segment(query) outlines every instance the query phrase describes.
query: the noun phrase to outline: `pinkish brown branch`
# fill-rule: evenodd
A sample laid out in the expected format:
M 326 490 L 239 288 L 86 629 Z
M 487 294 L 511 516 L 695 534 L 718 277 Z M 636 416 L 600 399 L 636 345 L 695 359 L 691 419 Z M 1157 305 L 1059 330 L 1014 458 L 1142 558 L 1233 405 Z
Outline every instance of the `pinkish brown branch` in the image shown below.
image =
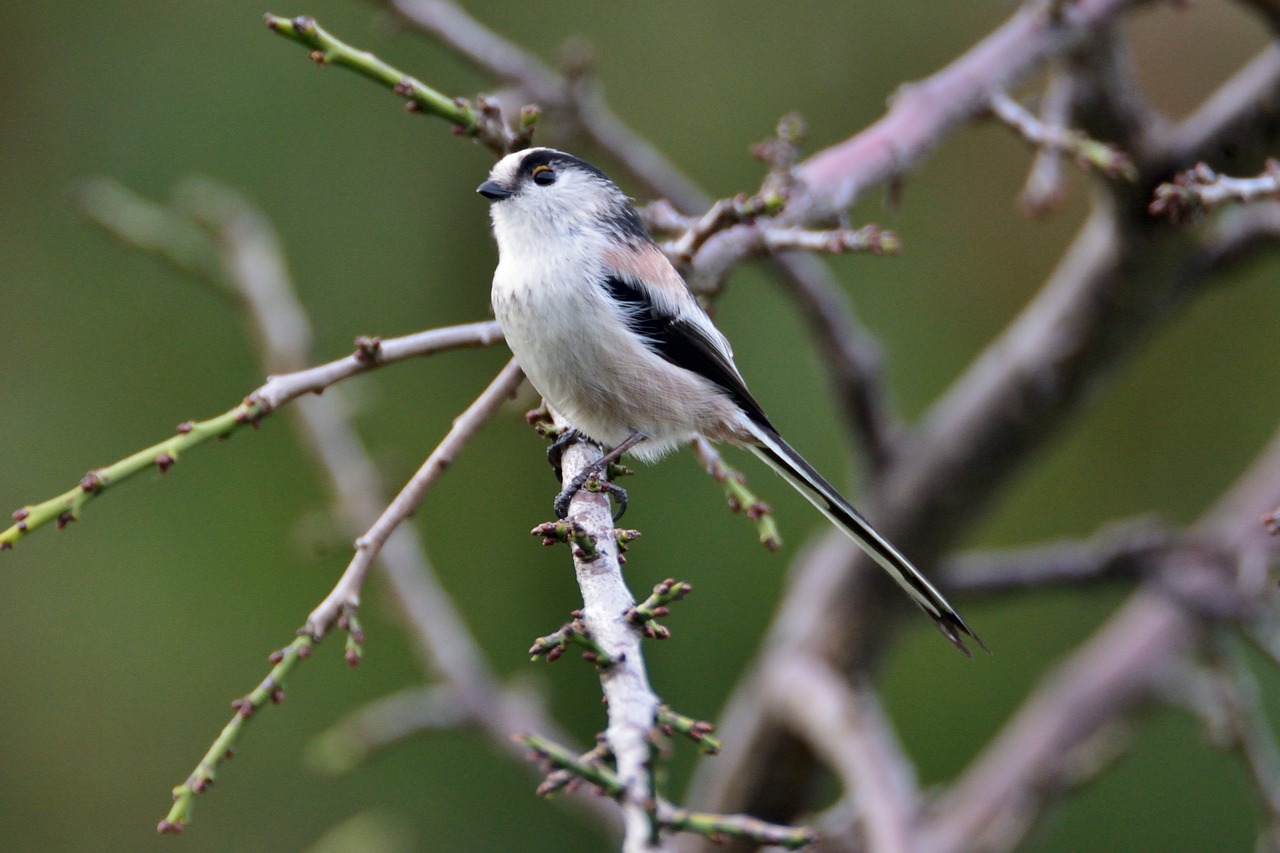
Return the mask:
M 1040 147 L 1036 152 L 1023 189 L 1018 198 L 1018 208 L 1026 215 L 1034 217 L 1045 216 L 1060 207 L 1068 195 L 1062 154 L 1052 148 Z M 1073 100 L 1074 78 L 1060 62 L 1052 70 L 1042 96 L 1038 120 L 1046 127 L 1066 127 L 1069 123 Z
M 1044 289 L 934 406 L 865 502 L 890 539 L 907 544 L 910 556 L 927 566 L 978 518 L 1012 471 L 1037 450 L 1144 336 L 1170 316 L 1171 306 L 1203 290 L 1203 283 L 1248 255 L 1235 255 L 1226 266 L 1210 267 L 1202 245 L 1149 222 L 1143 207 L 1130 203 L 1131 193 L 1117 192 L 1114 198 L 1103 197 Z M 872 663 L 890 635 L 893 616 L 883 605 L 879 579 L 848 544 L 833 537 L 799 565 L 766 645 L 772 655 L 827 649 L 839 666 L 855 669 Z M 808 778 L 814 760 L 788 736 L 774 714 L 759 701 L 761 668 L 746 677 L 720 722 L 727 747 L 714 766 L 706 765 L 694 782 L 706 805 L 717 810 L 747 810 L 782 817 L 804 807 L 803 799 L 753 781 L 771 777 Z M 836 152 L 821 156 L 825 187 L 840 184 L 839 168 L 848 169 L 847 192 L 853 193 L 867 181 L 897 173 L 876 146 L 924 152 L 916 143 L 918 128 L 901 125 L 900 100 L 883 120 Z M 1120 635 L 1138 637 L 1146 631 L 1177 649 L 1194 613 L 1211 602 L 1151 595 Z M 1212 101 L 1222 122 L 1251 126 L 1273 111 L 1275 99 L 1262 83 L 1255 63 L 1245 70 L 1248 86 L 1233 78 Z M 1110 109 L 1129 109 L 1134 100 L 1120 91 L 1089 104 L 1104 114 L 1088 118 L 1102 126 L 1126 126 L 1133 117 L 1107 115 Z M 1136 146 L 1151 159 L 1137 162 L 1145 183 L 1163 167 L 1163 148 Z M 939 90 L 947 90 L 946 73 L 972 73 L 976 60 L 969 56 L 930 79 Z M 950 126 L 925 114 L 923 100 L 910 115 L 939 132 Z M 719 234 L 706 246 L 742 239 L 737 228 Z M 1219 138 L 1198 113 L 1197 135 L 1204 139 Z M 989 62 L 998 61 L 986 42 L 975 50 Z M 1025 28 L 1028 11 L 1022 11 L 1010 26 Z M 1016 65 L 1026 48 L 1007 46 Z M 940 98 L 936 108 L 945 112 L 956 107 Z
M 1082 540 L 1067 540 L 1035 546 L 990 552 L 961 553 L 942 563 L 938 577 L 939 585 L 950 593 L 974 595 L 995 595 L 1041 589 L 1057 585 L 1079 586 L 1092 583 L 1139 580 L 1155 571 L 1179 543 L 1179 536 L 1152 518 L 1109 524 L 1092 537 Z
M 907 853 L 919 849 L 915 828 L 921 804 L 913 766 L 901 746 L 870 682 L 862 677 L 853 684 L 815 655 L 773 658 L 774 667 L 764 680 L 770 692 L 767 701 L 788 723 L 795 734 L 803 740 L 838 777 L 847 796 L 857 801 L 869 849 L 883 853 Z
M 1062 16 L 1055 16 L 1045 3 L 1026 3 L 1012 18 L 958 59 L 925 80 L 901 87 L 884 117 L 860 133 L 809 157 L 797 168 L 797 177 L 805 189 L 800 203 L 789 206 L 787 216 L 802 222 L 820 221 L 848 209 L 865 190 L 902 176 L 954 130 L 985 111 L 994 92 L 1008 89 L 1051 57 L 1059 56 L 1140 3 L 1132 0 L 1082 0 L 1065 5 Z
M 1032 824 L 1064 776 L 1062 757 L 1106 726 L 1160 695 L 1168 678 L 1177 673 L 1183 656 L 1191 653 L 1201 617 L 1194 602 L 1149 587 L 1136 591 L 1125 606 L 1057 671 L 1046 677 L 1002 730 L 931 810 L 925 837 L 929 850 L 962 851 L 977 845 L 992 849 L 1009 849 Z M 1261 603 L 1255 588 L 1258 580 L 1236 574 L 1240 564 L 1259 547 L 1266 547 L 1265 535 L 1239 508 L 1261 499 L 1280 501 L 1280 432 L 1240 479 L 1204 516 L 1186 545 L 1169 554 L 1157 573 L 1201 573 L 1225 595 Z

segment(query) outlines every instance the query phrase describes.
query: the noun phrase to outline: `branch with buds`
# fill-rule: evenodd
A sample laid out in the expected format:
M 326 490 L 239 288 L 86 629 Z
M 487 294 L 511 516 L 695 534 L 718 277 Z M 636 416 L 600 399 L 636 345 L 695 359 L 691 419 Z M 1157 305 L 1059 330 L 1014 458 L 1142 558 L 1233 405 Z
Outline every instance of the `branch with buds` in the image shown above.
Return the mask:
M 273 32 L 312 49 L 308 56 L 320 66 L 336 65 L 350 69 L 388 88 L 406 100 L 406 108 L 412 112 L 422 112 L 442 118 L 451 123 L 460 135 L 474 137 L 499 156 L 528 146 L 539 113 L 532 106 L 522 111 L 517 122 L 508 122 L 495 103 L 482 97 L 474 105 L 465 99 L 449 97 L 383 61 L 371 53 L 354 48 L 329 33 L 311 17 L 301 16 L 290 19 L 267 13 L 265 17 L 266 24 Z
M 818 841 L 817 835 L 809 829 L 781 826 L 744 815 L 717 815 L 681 809 L 662 799 L 655 799 L 649 804 L 656 827 L 669 831 L 695 833 L 714 843 L 722 843 L 730 839 L 744 839 L 758 845 L 770 845 L 789 850 L 801 849 Z M 625 797 L 627 789 L 616 772 L 604 765 L 609 751 L 600 745 L 580 757 L 544 738 L 524 734 L 514 736 L 514 740 L 528 748 L 530 758 L 541 763 L 547 770 L 547 777 L 537 793 L 547 797 L 574 784 L 578 779 L 594 787 L 601 795 L 617 799 Z
M 85 505 L 114 486 L 152 468 L 164 474 L 189 450 L 212 439 L 224 440 L 245 427 L 257 427 L 263 419 L 281 406 L 307 394 L 319 393 L 339 381 L 386 364 L 463 347 L 486 346 L 501 341 L 501 332 L 496 323 L 488 321 L 426 331 L 389 340 L 361 339 L 351 356 L 290 374 L 269 378 L 267 383 L 250 393 L 243 402 L 218 416 L 202 421 L 187 421 L 177 427 L 177 435 L 136 452 L 116 462 L 88 472 L 74 488 L 47 501 L 22 507 L 11 515 L 16 523 L 0 532 L 0 550 L 11 549 L 18 540 L 40 527 L 54 522 L 59 529 L 80 518 Z
M 1131 158 L 1113 145 L 1092 139 L 1080 131 L 1045 122 L 1031 113 L 1002 90 L 991 97 L 990 108 L 993 115 L 1020 134 L 1023 139 L 1036 148 L 1075 158 L 1081 164 L 1097 170 L 1108 177 L 1122 179 L 1131 183 L 1137 179 L 1138 174 Z
M 1180 173 L 1171 181 L 1162 183 L 1156 187 L 1149 209 L 1154 216 L 1165 216 L 1174 221 L 1208 211 L 1226 202 L 1248 203 L 1266 199 L 1280 200 L 1280 161 L 1269 157 L 1263 174 L 1248 178 L 1237 178 L 1221 174 L 1202 162 L 1191 169 Z

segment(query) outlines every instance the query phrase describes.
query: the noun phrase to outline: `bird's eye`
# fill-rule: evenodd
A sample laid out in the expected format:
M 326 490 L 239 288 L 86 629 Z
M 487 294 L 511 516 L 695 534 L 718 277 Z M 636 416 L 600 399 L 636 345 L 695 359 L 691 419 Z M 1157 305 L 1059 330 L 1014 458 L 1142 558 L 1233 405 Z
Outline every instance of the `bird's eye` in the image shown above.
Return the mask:
M 534 183 L 540 186 L 548 186 L 556 182 L 556 174 L 550 167 L 543 165 L 535 167 L 532 173 L 532 179 Z

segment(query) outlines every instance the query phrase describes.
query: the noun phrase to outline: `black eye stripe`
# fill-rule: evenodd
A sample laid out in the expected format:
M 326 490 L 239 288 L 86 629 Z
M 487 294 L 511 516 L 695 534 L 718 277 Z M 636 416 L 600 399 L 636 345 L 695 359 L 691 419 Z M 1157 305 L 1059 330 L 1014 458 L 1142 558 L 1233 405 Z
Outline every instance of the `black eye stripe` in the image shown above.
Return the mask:
M 593 176 L 606 183 L 612 183 L 606 175 L 593 165 L 574 156 L 552 149 L 537 149 L 529 152 L 523 159 L 518 170 L 525 175 L 531 176 L 533 171 L 540 166 L 545 166 L 551 168 L 558 173 L 563 170 L 579 170 Z

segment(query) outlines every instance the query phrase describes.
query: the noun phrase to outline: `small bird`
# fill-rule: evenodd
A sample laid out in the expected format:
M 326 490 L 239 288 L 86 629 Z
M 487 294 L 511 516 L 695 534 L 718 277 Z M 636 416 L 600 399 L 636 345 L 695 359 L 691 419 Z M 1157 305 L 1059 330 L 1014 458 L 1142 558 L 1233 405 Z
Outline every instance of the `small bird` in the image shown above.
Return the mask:
M 489 200 L 499 259 L 492 286 L 492 307 L 516 360 L 554 414 L 581 435 L 611 449 L 601 461 L 567 485 L 555 504 L 559 517 L 565 517 L 570 499 L 588 477 L 625 453 L 651 462 L 697 436 L 749 448 L 802 494 L 884 568 L 950 641 L 968 654 L 962 634 L 982 643 L 933 585 L 780 435 L 747 387 L 735 365 L 729 343 L 706 314 L 679 273 L 649 235 L 632 203 L 602 171 L 577 157 L 549 148 L 531 148 L 503 157 L 476 191 Z

